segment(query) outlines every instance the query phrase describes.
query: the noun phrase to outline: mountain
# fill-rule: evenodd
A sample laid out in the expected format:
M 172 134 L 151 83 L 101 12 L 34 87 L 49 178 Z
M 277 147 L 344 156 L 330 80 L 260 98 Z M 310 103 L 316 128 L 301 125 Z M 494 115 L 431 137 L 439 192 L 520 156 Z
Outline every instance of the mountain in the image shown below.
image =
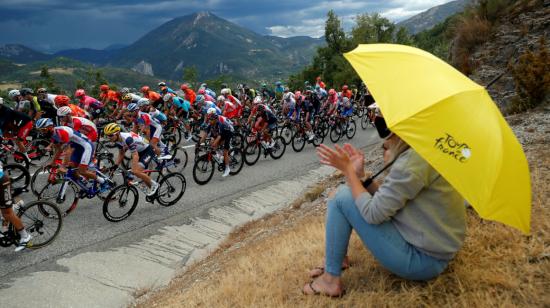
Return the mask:
M 48 60 L 52 58 L 52 56 L 47 54 L 36 51 L 27 47 L 23 45 L 17 44 L 7 44 L 3 45 L 0 45 L 0 57 L 8 60 L 15 63 L 29 63 L 37 61 L 43 61 Z
M 456 13 L 463 11 L 468 4 L 472 3 L 472 0 L 456 0 L 437 6 L 431 8 L 419 14 L 413 16 L 401 22 L 397 23 L 397 27 L 405 27 L 411 34 L 415 34 L 424 30 L 430 29 L 434 26 L 443 21 L 448 17 Z
M 87 48 L 82 48 L 78 49 L 74 49 L 64 50 L 58 52 L 53 55 L 56 57 L 65 57 L 89 63 L 101 65 L 105 64 L 111 60 L 118 53 L 119 49 L 112 49 L 108 50 L 106 49 L 102 50 Z
M 211 78 L 223 74 L 236 76 L 248 79 L 260 78 L 265 79 L 282 78 L 308 64 L 317 47 L 325 42 L 321 40 L 303 37 L 287 39 L 264 36 L 230 22 L 208 12 L 201 12 L 173 19 L 153 30 L 128 47 L 124 48 L 109 62 L 111 65 L 132 68 L 145 73 L 170 79 L 181 79 L 185 67 L 194 66 L 198 69 L 201 79 Z

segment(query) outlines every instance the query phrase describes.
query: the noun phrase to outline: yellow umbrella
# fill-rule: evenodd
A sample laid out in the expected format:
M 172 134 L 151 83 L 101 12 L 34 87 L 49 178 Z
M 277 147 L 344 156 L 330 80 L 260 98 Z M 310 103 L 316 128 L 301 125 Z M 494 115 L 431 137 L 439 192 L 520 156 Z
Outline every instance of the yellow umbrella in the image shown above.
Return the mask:
M 390 130 L 397 134 L 425 159 L 474 207 L 481 217 L 505 223 L 528 234 L 530 230 L 531 192 L 527 160 L 519 143 L 486 90 L 443 61 L 429 53 L 413 47 L 390 44 L 365 44 L 344 55 L 367 85 L 380 108 Z

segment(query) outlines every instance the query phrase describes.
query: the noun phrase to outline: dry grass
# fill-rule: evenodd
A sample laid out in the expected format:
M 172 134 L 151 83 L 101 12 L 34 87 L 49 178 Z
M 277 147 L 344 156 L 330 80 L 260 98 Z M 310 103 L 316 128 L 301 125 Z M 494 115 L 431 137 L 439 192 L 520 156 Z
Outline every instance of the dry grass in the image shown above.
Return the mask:
M 0 90 L 17 89 L 19 89 L 22 85 L 18 83 L 3 83 L 5 84 L 0 84 Z
M 64 74 L 69 75 L 73 74 L 75 69 L 73 68 L 51 68 L 47 71 L 51 74 Z M 42 72 L 40 71 L 34 71 L 29 73 L 31 75 L 38 75 Z
M 165 289 L 151 295 L 136 305 L 142 307 L 284 307 L 352 306 L 369 307 L 387 306 L 398 307 L 406 306 L 505 307 L 550 307 L 550 211 L 548 202 L 550 195 L 550 149 L 543 143 L 530 148 L 529 155 L 533 185 L 532 235 L 527 237 L 501 224 L 481 220 L 472 210 L 468 214 L 468 235 L 464 246 L 446 271 L 437 278 L 427 283 L 409 282 L 396 277 L 381 267 L 363 246 L 356 234 L 352 238 L 349 251 L 353 267 L 342 275 L 348 291 L 344 298 L 338 299 L 302 295 L 300 289 L 308 281 L 307 270 L 319 264 L 323 256 L 324 244 L 324 200 L 306 204 L 299 209 L 290 209 L 274 214 L 267 218 L 247 225 L 234 234 L 221 248 L 208 258 L 192 266 Z

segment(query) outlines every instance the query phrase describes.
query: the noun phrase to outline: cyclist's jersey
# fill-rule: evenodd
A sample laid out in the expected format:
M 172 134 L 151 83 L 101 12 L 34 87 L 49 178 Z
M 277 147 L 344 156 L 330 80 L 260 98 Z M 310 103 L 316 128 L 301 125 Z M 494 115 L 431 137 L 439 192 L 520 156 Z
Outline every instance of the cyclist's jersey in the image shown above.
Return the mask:
M 103 108 L 103 103 L 94 98 L 90 96 L 85 95 L 79 99 L 80 106 L 85 109 L 99 109 Z
M 189 101 L 191 105 L 194 104 L 194 103 L 196 99 L 196 94 L 193 90 L 188 88 L 184 92 L 185 99 Z
M 208 109 L 212 108 L 216 109 L 216 111 L 217 115 L 221 115 L 222 113 L 221 109 L 216 106 L 213 102 L 207 101 L 204 104 L 203 109 L 202 107 L 201 112 L 204 116 L 207 113 Z
M 159 121 L 148 113 L 140 111 L 139 110 L 137 120 L 138 124 L 142 124 L 148 126 L 154 127 L 156 129 L 163 129 Z
M 15 101 L 15 105 L 14 108 L 15 110 L 20 112 L 27 113 L 31 110 L 31 102 L 27 100 L 23 99 L 18 100 L 20 101 Z
M 342 91 L 341 96 L 344 97 L 348 97 L 346 98 L 351 99 L 352 95 L 352 92 L 348 89 L 349 90 Z
M 158 122 L 161 123 L 167 121 L 167 117 L 164 113 L 157 109 L 156 109 L 153 111 L 149 112 L 149 115 Z
M 325 85 L 323 81 L 320 81 L 316 83 L 316 86 L 318 86 L 322 89 L 325 89 Z
M 87 117 L 88 115 L 83 109 L 78 106 L 73 104 L 69 104 L 68 106 L 71 110 L 71 116 L 76 117 Z
M 178 94 L 172 89 L 168 87 L 166 87 L 160 91 L 160 93 L 163 97 L 164 95 L 169 93 L 174 95 L 175 96 Z
M 179 97 L 174 97 L 172 100 L 174 106 L 175 106 L 182 109 L 186 112 L 189 112 L 191 106 L 190 102 L 186 100 Z
M 214 97 L 210 95 L 207 93 L 206 93 L 202 96 L 204 96 L 204 100 L 206 101 L 215 102 L 215 101 Z
M 158 102 L 156 101 L 162 100 L 162 99 L 159 93 L 153 91 L 149 91 L 143 96 L 148 99 L 152 102 Z
M 122 131 L 120 134 L 122 141 L 116 142 L 116 147 L 123 150 L 127 149 L 132 152 L 141 152 L 145 151 L 149 147 L 149 143 L 146 139 L 135 133 L 131 132 L 127 133 Z
M 45 117 L 52 119 L 54 119 L 57 115 L 57 109 L 55 106 L 54 98 L 58 95 L 48 94 L 45 98 L 38 101 L 40 105 L 41 109 L 44 113 Z
M 132 93 L 128 93 L 128 95 L 130 95 L 132 99 L 131 99 L 130 103 L 136 103 L 136 105 L 141 98 L 142 100 L 142 97 L 136 94 Z
M 272 113 L 273 113 L 273 112 L 270 107 L 266 104 L 258 104 L 254 105 L 252 110 L 251 111 L 251 115 L 256 115 L 257 113 L 258 106 L 262 105 L 266 111 L 268 111 Z
M 277 123 L 277 118 L 274 114 L 274 113 L 267 109 L 266 109 L 263 115 L 260 115 L 268 124 L 272 124 Z
M 5 132 L 6 131 L 10 131 L 11 127 L 12 126 L 16 128 L 21 128 L 28 124 L 28 123 L 32 121 L 31 117 L 24 113 L 16 111 L 5 106 L 0 109 L 0 129 Z
M 97 127 L 96 126 L 93 122 L 88 119 L 81 117 L 72 117 L 72 123 L 68 123 L 70 127 L 84 135 L 90 140 L 93 142 L 96 142 L 98 137 Z
M 317 88 L 315 91 L 315 94 L 319 100 L 321 100 L 325 99 L 328 95 L 327 91 L 325 89 L 321 88 Z
M 101 92 L 100 96 L 99 97 L 101 101 L 105 103 L 114 102 L 118 105 L 119 105 L 121 101 L 120 96 L 118 93 L 112 90 L 108 90 L 107 92 Z
M 223 116 L 227 118 L 231 119 L 237 116 L 238 114 L 238 106 L 231 102 L 227 100 L 225 100 L 223 106 Z
M 213 97 L 216 97 L 216 93 L 212 90 L 210 88 L 206 88 L 205 91 L 208 96 L 210 96 L 210 98 L 212 98 L 213 101 Z M 206 95 L 205 98 L 206 100 Z
M 207 128 L 207 132 L 213 135 L 220 135 L 226 133 L 230 133 L 234 131 L 233 123 L 230 120 L 223 116 L 218 116 L 218 120 L 214 126 L 209 124 Z

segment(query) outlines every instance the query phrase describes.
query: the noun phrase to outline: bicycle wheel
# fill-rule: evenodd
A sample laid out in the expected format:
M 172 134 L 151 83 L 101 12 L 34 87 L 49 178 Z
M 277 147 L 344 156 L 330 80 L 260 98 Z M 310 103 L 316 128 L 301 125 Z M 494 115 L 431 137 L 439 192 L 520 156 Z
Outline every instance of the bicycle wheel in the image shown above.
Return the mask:
M 197 159 L 194 164 L 193 169 L 193 177 L 196 183 L 200 185 L 204 185 L 210 181 L 214 173 L 214 161 L 211 159 L 209 159 L 209 154 L 204 154 Z
M 321 130 L 318 128 L 313 130 L 315 131 L 314 132 L 315 136 L 312 142 L 315 147 L 321 146 L 319 145 L 322 144 L 324 140 L 324 137 Z
M 302 132 L 297 132 L 292 138 L 292 147 L 295 152 L 301 152 L 305 146 L 306 141 L 306 137 L 304 133 Z
M 347 138 L 350 139 L 352 139 L 354 136 L 356 132 L 356 125 L 355 120 L 351 119 L 345 127 L 346 129 L 345 133 Z
M 36 165 L 42 165 L 51 159 L 53 152 L 52 150 L 48 151 L 45 149 L 50 145 L 50 141 L 46 139 L 34 139 L 28 143 L 26 147 L 28 155 L 31 160 L 31 164 Z
M 116 187 L 109 193 L 104 201 L 103 206 L 103 214 L 105 218 L 109 221 L 114 222 L 119 222 L 125 219 L 130 216 L 135 209 L 137 205 L 139 199 L 139 195 L 137 189 L 133 186 L 124 184 Z
M 362 118 L 364 114 L 364 107 L 362 106 L 357 106 L 357 116 L 360 118 Z
M 67 187 L 66 188 L 63 196 L 61 197 L 59 196 L 64 180 L 56 180 L 45 185 L 42 189 L 38 191 L 38 198 L 46 200 L 55 203 L 64 216 L 68 215 L 72 211 L 76 208 L 79 199 L 78 194 L 79 189 L 71 182 L 66 182 Z
M 32 238 L 31 244 L 27 247 L 33 249 L 43 247 L 51 243 L 58 235 L 62 227 L 62 214 L 59 208 L 53 203 L 42 200 L 38 200 L 25 205 L 20 208 L 17 214 L 20 218 L 27 231 L 31 234 Z
M 163 177 L 159 182 L 159 187 L 157 193 L 157 199 L 160 205 L 165 206 L 170 206 L 174 204 L 180 200 L 184 194 L 186 189 L 186 180 L 184 176 L 180 173 L 171 173 Z
M 28 170 L 30 166 L 30 160 L 22 153 L 18 151 L 15 151 L 12 156 L 11 159 L 8 160 L 8 164 L 10 162 L 14 162 L 18 164 L 22 165 Z
M 246 164 L 250 166 L 255 164 L 259 159 L 261 151 L 260 147 L 256 141 L 255 140 L 254 142 L 247 144 L 245 148 L 244 155 L 244 160 Z
M 335 125 L 331 127 L 329 136 L 331 141 L 336 144 L 339 140 L 341 136 L 341 133 L 340 124 L 335 124 Z
M 285 124 L 280 130 L 279 136 L 280 136 L 284 139 L 285 145 L 289 145 L 292 141 L 292 139 L 295 133 L 293 129 L 293 126 L 289 123 Z
M 367 129 L 369 121 L 368 114 L 365 114 L 361 119 L 361 124 L 360 122 L 361 127 L 363 130 Z
M 48 183 L 48 181 L 51 175 L 51 167 L 47 166 L 45 166 L 40 168 L 32 174 L 30 185 L 32 193 L 36 196 L 39 197 L 40 193 L 45 187 Z M 62 179 L 58 175 L 58 180 Z
M 282 157 L 286 149 L 286 144 L 284 143 L 284 139 L 280 136 L 273 138 L 274 144 L 269 153 L 270 155 L 273 159 L 278 159 Z
M 31 178 L 29 171 L 23 166 L 18 164 L 8 164 L 3 167 L 4 172 L 9 178 L 13 189 L 17 188 L 22 189 L 26 189 L 29 185 Z
M 183 172 L 183 171 L 187 165 L 188 161 L 188 154 L 185 148 L 175 147 L 171 154 L 173 158 L 172 160 L 166 162 L 165 166 L 169 173 L 179 172 Z
M 239 148 L 233 148 L 229 150 L 229 159 L 230 175 L 234 175 L 238 174 L 241 170 L 244 164 L 244 159 L 242 150 Z

